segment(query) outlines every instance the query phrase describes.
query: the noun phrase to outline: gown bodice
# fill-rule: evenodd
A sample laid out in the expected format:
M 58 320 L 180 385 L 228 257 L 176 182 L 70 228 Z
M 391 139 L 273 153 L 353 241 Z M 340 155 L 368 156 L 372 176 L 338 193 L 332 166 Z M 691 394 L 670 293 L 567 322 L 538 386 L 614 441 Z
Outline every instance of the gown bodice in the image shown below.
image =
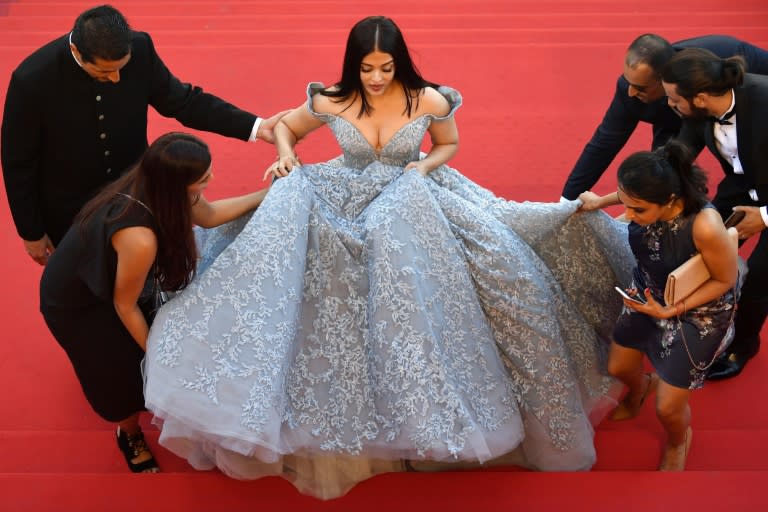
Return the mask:
M 386 144 L 382 146 L 378 153 L 355 125 L 343 117 L 332 114 L 316 112 L 313 105 L 313 97 L 324 88 L 324 84 L 315 81 L 307 86 L 307 106 L 310 112 L 329 126 L 343 152 L 343 166 L 361 170 L 376 161 L 392 166 L 403 167 L 408 163 L 419 159 L 421 145 L 427 130 L 433 121 L 449 119 L 462 104 L 462 98 L 459 92 L 447 86 L 441 86 L 437 89 L 448 101 L 451 107 L 449 113 L 444 116 L 437 116 L 430 114 L 421 115 L 414 118 L 399 129 Z

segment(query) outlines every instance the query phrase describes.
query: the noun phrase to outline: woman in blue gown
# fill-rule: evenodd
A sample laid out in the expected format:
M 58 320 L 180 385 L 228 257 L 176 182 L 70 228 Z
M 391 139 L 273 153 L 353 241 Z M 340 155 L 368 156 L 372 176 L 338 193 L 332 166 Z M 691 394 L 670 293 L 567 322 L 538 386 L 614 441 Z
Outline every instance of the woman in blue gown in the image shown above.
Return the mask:
M 595 462 L 592 425 L 606 408 L 613 380 L 605 372 L 607 341 L 622 304 L 612 286 L 628 280 L 632 259 L 626 243 L 626 226 L 599 212 L 573 215 L 580 203 L 518 203 L 502 200 L 445 164 L 456 151 L 458 136 L 454 115 L 463 102 L 459 91 L 425 81 L 414 68 L 400 30 L 389 18 L 371 17 L 358 22 L 349 35 L 341 81 L 332 87 L 309 84 L 306 102 L 286 117 L 276 132 L 279 159 L 267 171 L 279 177 L 256 214 L 224 229 L 199 233 L 202 259 L 195 281 L 160 310 L 152 329 L 146 361 L 146 405 L 162 421 L 161 443 L 200 469 L 216 467 L 239 479 L 281 474 L 301 491 L 325 499 L 342 495 L 356 483 L 380 472 L 497 460 L 542 470 L 585 470 Z M 328 162 L 300 165 L 292 147 L 297 140 L 322 125 L 330 127 L 344 154 Z M 433 142 L 429 154 L 419 153 L 426 132 Z

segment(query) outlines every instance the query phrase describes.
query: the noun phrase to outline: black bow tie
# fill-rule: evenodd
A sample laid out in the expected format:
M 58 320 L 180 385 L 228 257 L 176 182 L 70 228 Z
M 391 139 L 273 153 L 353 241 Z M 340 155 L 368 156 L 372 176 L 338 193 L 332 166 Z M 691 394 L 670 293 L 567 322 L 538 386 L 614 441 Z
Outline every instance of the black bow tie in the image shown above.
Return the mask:
M 722 118 L 719 118 L 712 116 L 709 118 L 715 123 L 717 123 L 721 125 L 732 125 L 733 123 L 727 120 L 729 119 L 735 115 L 735 109 L 733 109 L 725 114 Z

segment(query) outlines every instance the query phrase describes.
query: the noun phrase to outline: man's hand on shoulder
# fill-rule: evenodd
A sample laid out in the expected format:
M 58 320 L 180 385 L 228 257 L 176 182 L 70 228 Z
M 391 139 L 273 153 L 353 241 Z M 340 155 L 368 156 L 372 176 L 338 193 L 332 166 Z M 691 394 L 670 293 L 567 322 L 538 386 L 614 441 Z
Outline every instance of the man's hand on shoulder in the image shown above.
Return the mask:
M 44 235 L 42 238 L 36 241 L 31 241 L 23 240 L 26 251 L 29 256 L 40 265 L 46 265 L 49 257 L 54 252 L 55 248 L 47 235 Z

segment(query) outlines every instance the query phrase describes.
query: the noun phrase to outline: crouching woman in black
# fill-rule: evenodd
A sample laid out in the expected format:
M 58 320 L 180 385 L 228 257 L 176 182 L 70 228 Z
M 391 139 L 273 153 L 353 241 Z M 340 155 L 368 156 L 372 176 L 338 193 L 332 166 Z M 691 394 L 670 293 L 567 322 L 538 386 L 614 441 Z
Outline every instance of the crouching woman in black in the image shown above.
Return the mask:
M 86 397 L 96 413 L 106 420 L 117 423 L 117 442 L 133 472 L 158 472 L 158 467 L 144 440 L 138 421 L 139 413 L 144 410 L 143 381 L 139 366 L 145 351 L 149 327 L 159 292 L 183 289 L 194 276 L 198 256 L 192 226 L 212 227 L 225 223 L 257 207 L 265 196 L 266 190 L 208 203 L 202 193 L 212 177 L 210 152 L 206 144 L 198 138 L 184 133 L 170 133 L 160 137 L 148 148 L 137 166 L 103 190 L 84 207 L 48 262 L 40 282 L 41 311 L 51 332 L 69 357 Z
M 675 141 L 652 152 L 644 151 L 631 155 L 620 166 L 618 172 L 618 192 L 600 199 L 590 192 L 581 195 L 585 210 L 620 202 L 625 206 L 625 217 L 629 222 L 629 242 L 637 263 L 630 292 L 638 293 L 646 303 L 642 304 L 628 299 L 614 329 L 608 367 L 610 373 L 621 380 L 628 388 L 628 393 L 613 414 L 613 420 L 627 419 L 637 415 L 646 397 L 657 388 L 656 413 L 668 436 L 659 470 L 683 470 L 692 438 L 689 399 L 691 390 L 702 387 L 707 369 L 733 338 L 733 317 L 739 264 L 736 245 L 727 232 L 720 216 L 707 199 L 706 176 L 693 162 L 690 151 Z M 701 254 L 711 278 L 687 297 L 672 304 L 664 304 L 664 291 L 668 275 L 697 252 Z M 648 357 L 657 373 L 643 373 L 643 355 Z

